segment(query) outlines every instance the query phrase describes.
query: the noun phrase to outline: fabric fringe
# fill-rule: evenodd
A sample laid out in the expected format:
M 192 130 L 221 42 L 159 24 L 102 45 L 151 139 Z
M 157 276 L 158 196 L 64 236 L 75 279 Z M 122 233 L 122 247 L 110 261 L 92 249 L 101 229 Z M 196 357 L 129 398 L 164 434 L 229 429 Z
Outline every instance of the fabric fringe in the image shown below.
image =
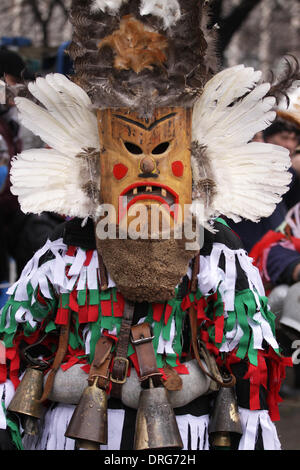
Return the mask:
M 239 446 L 239 450 L 255 450 L 255 446 L 258 436 L 259 425 L 260 426 L 262 433 L 263 446 L 264 450 L 281 450 L 281 446 L 274 423 L 272 423 L 267 410 L 256 411 L 252 411 L 243 408 L 239 408 L 240 417 L 243 431 L 243 435 L 240 441 Z
M 23 440 L 24 450 L 74 450 L 75 445 L 75 441 L 64 436 L 73 413 L 75 406 L 58 404 L 51 407 L 47 412 L 41 427 L 42 431 L 40 435 L 36 437 L 26 436 Z M 239 450 L 255 450 L 255 446 L 257 441 L 259 428 L 261 428 L 263 444 L 264 450 L 280 450 L 281 446 L 278 437 L 276 427 L 271 421 L 267 411 L 251 411 L 243 408 L 239 408 L 241 422 L 243 433 L 239 445 Z M 189 442 L 192 450 L 209 450 L 209 439 L 208 432 L 209 416 L 205 415 L 198 417 L 188 414 L 186 415 L 176 416 L 178 426 L 183 443 L 183 450 L 188 450 Z M 101 446 L 101 450 L 120 450 L 125 412 L 120 409 L 108 409 L 108 445 Z
M 27 436 L 23 438 L 24 450 L 74 450 L 75 446 L 75 440 L 65 437 L 65 434 L 73 413 L 75 409 L 75 405 L 59 404 L 54 404 L 46 413 L 44 418 L 40 424 L 41 433 L 37 436 Z M 120 449 L 125 411 L 121 409 L 108 409 L 108 444 L 100 447 L 100 450 L 116 450 Z

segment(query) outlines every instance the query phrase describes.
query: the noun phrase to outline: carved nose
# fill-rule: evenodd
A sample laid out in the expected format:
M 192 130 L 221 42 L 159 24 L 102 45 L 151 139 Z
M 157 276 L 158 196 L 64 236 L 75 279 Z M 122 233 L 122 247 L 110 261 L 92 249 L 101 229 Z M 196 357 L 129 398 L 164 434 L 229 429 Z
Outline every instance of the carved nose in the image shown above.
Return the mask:
M 150 156 L 146 156 L 141 160 L 140 167 L 141 171 L 146 174 L 153 173 L 156 168 L 156 164 L 154 160 Z

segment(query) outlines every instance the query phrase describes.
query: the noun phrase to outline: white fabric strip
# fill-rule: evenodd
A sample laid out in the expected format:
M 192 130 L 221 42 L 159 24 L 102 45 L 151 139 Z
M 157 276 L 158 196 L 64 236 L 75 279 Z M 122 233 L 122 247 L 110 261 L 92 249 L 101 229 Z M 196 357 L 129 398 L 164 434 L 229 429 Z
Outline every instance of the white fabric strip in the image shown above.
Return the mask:
M 79 275 L 82 268 L 84 264 L 86 257 L 86 252 L 80 248 L 78 248 L 75 258 L 75 259 L 73 262 L 69 271 L 69 274 L 70 276 L 75 275 Z
M 188 414 L 186 415 L 182 415 L 176 416 L 176 420 L 183 444 L 183 450 L 188 450 L 188 439 L 189 429 L 190 427 L 191 445 L 191 450 L 209 450 L 208 437 L 208 430 L 209 416 L 205 415 L 198 417 Z M 196 448 L 199 441 L 199 449 Z
M 170 338 L 169 340 L 165 340 L 162 335 L 163 335 L 162 330 L 159 337 L 159 341 L 157 351 L 158 354 L 165 354 L 163 353 L 170 354 L 175 354 L 174 350 L 172 346 L 174 339 L 176 331 L 175 323 L 175 319 L 173 317 L 171 321 L 170 334 Z
M 239 343 L 244 333 L 237 321 L 234 327 L 231 331 L 226 333 L 226 340 L 219 350 L 222 352 L 229 352 L 233 350 Z
M 1 399 L 0 408 L 0 429 L 6 429 L 7 427 L 7 423 L 4 409 L 3 408 L 3 404 L 5 408 L 5 411 L 8 407 L 14 395 L 15 391 L 14 387 L 11 381 L 9 380 L 8 380 L 4 383 L 0 384 L 0 395 Z
M 26 436 L 23 440 L 23 445 L 26 450 L 74 450 L 75 444 L 75 440 L 65 437 L 65 433 L 73 413 L 75 409 L 75 405 L 59 404 L 46 412 L 43 423 L 41 436 L 36 437 Z M 120 449 L 125 412 L 121 409 L 108 409 L 108 444 L 100 447 L 103 450 L 116 450 Z
M 223 247 L 223 252 L 225 256 L 225 280 L 223 284 L 221 284 L 221 288 L 224 293 L 222 296 L 224 300 L 225 306 L 226 311 L 234 311 L 235 292 L 236 276 L 237 278 L 236 267 L 235 253 L 227 248 Z
M 255 450 L 255 445 L 257 440 L 258 434 L 258 429 L 260 425 L 262 431 L 262 435 L 264 450 L 280 450 L 281 446 L 278 437 L 276 428 L 274 424 L 271 420 L 268 411 L 264 410 L 254 411 L 243 408 L 239 408 L 240 417 L 243 431 L 243 435 L 240 441 L 239 446 L 239 450 Z
M 97 276 L 98 268 L 98 258 L 96 249 L 93 253 L 92 258 L 88 267 L 87 268 L 87 285 L 90 290 L 93 290 L 98 288 L 98 274 Z
M 125 415 L 125 411 L 122 409 L 108 409 L 108 438 L 107 445 L 101 445 L 100 448 L 102 450 L 119 450 L 121 445 L 123 427 Z

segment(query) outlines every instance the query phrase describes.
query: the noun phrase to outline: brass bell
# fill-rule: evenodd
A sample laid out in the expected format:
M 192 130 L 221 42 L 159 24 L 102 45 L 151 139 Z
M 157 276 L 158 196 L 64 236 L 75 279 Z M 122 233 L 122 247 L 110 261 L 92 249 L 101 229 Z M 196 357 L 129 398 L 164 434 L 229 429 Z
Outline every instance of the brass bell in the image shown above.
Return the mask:
M 235 391 L 235 387 L 221 387 L 216 398 L 212 415 L 210 419 L 208 430 L 212 447 L 219 448 L 230 448 L 232 444 L 232 438 L 242 436 L 242 430 Z
M 134 450 L 160 449 L 167 448 L 176 448 L 181 449 L 183 445 L 173 409 L 168 400 L 167 391 L 164 387 L 154 387 L 150 378 L 150 388 L 142 390 L 140 394 L 138 411 L 137 412 L 134 445 Z
M 32 420 L 26 419 L 25 421 L 31 424 L 29 427 L 25 426 L 25 431 L 33 435 L 36 431 L 36 426 L 33 426 L 34 418 L 38 419 L 42 416 L 45 409 L 38 401 L 41 398 L 43 390 L 43 379 L 44 375 L 42 371 L 34 368 L 27 368 L 23 377 L 8 407 L 9 411 L 17 413 L 33 418 Z
M 92 386 L 87 386 L 83 392 L 79 402 L 75 409 L 65 434 L 66 437 L 76 440 L 76 447 L 88 450 L 98 450 L 100 444 L 107 444 L 107 395 L 105 391 L 97 386 L 98 376 Z

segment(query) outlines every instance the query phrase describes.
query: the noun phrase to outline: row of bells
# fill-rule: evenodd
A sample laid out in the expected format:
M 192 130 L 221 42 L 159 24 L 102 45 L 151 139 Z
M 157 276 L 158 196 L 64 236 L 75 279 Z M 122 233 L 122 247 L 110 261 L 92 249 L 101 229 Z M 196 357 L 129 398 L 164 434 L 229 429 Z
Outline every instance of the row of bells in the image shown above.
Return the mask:
M 167 390 L 163 387 L 151 387 L 141 391 L 136 420 L 134 446 L 135 450 L 174 448 L 181 449 L 183 445 L 173 409 L 168 400 Z M 78 404 L 75 409 L 66 432 L 65 436 L 76 440 L 76 448 L 92 450 L 98 450 L 101 444 L 107 444 L 107 393 L 98 387 L 95 380 L 94 384 L 86 387 Z M 234 388 L 221 388 L 217 395 L 209 426 L 210 441 L 213 447 L 230 447 L 230 440 L 233 435 L 241 436 L 242 432 Z M 37 420 L 43 416 L 44 408 L 39 401 L 43 390 L 43 372 L 33 368 L 28 368 L 8 408 L 11 411 L 22 415 L 25 423 L 24 427 L 25 433 L 32 434 L 37 433 Z

